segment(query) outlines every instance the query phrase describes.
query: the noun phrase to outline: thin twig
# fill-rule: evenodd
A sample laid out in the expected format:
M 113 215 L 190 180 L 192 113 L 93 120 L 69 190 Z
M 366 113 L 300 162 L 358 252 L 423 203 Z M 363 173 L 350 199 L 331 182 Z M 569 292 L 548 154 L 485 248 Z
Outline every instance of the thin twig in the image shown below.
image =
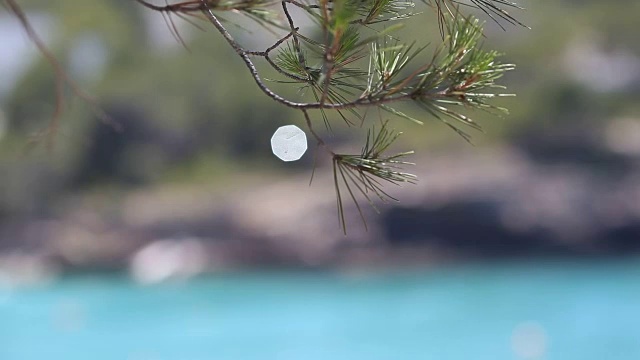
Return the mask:
M 4 0 L 10 10 L 20 22 L 28 36 L 53 69 L 56 77 L 55 94 L 56 98 L 54 111 L 50 122 L 43 134 L 48 138 L 50 142 L 53 141 L 52 135 L 56 133 L 59 127 L 60 119 L 64 105 L 64 85 L 67 85 L 75 95 L 91 105 L 93 111 L 100 120 L 111 126 L 117 131 L 121 131 L 121 126 L 102 110 L 98 104 L 96 99 L 82 90 L 78 84 L 71 78 L 68 75 L 53 53 L 49 49 L 38 35 L 27 18 L 20 6 L 13 0 Z
M 293 42 L 294 48 L 298 55 L 298 61 L 302 68 L 306 68 L 306 60 L 302 51 L 298 37 L 297 33 L 298 29 L 295 26 L 292 18 L 289 12 L 286 1 L 282 1 L 282 7 L 293 35 Z

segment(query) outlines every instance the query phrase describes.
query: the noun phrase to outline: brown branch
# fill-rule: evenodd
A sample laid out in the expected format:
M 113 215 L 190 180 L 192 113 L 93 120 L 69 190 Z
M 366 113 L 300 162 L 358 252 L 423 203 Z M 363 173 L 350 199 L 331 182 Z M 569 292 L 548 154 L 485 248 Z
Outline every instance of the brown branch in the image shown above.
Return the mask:
M 148 3 L 144 0 L 134 0 L 152 10 L 162 12 L 193 12 L 198 7 L 206 18 L 218 31 L 243 61 L 260 90 L 273 100 L 287 107 L 300 110 L 320 109 L 329 110 L 346 110 L 360 107 L 377 106 L 397 102 L 413 100 L 417 97 L 417 93 L 404 93 L 391 96 L 384 94 L 380 96 L 366 95 L 349 102 L 331 103 L 326 102 L 326 82 L 323 93 L 325 99 L 320 99 L 316 102 L 297 102 L 289 100 L 276 93 L 265 84 L 250 56 L 261 56 L 278 72 L 285 76 L 301 82 L 307 82 L 311 80 L 287 72 L 280 67 L 269 57 L 269 53 L 279 46 L 290 37 L 295 41 L 303 35 L 297 34 L 298 28 L 293 27 L 290 33 L 285 36 L 264 51 L 250 51 L 243 48 L 233 37 L 213 12 L 213 9 L 209 6 L 210 0 L 187 1 L 165 6 L 156 6 Z M 332 55 L 336 53 L 339 48 L 339 36 L 326 49 L 330 59 L 328 66 L 331 70 L 325 76 L 330 78 L 333 68 L 330 64 Z M 298 5 L 292 0 L 283 0 L 283 7 L 292 27 L 293 21 L 286 7 L 287 3 Z M 430 94 L 421 93 L 418 97 L 427 98 Z M 304 62 L 304 57 L 299 59 Z
M 303 102 L 303 103 L 291 101 L 272 91 L 262 80 L 255 65 L 248 54 L 251 54 L 240 46 L 217 18 L 210 8 L 206 4 L 205 0 L 201 0 L 204 7 L 203 13 L 216 28 L 223 37 L 242 59 L 259 88 L 268 96 L 274 100 L 288 107 L 296 109 L 317 109 L 338 110 L 349 109 L 366 106 L 376 106 L 389 103 L 410 100 L 414 98 L 414 94 L 402 94 L 391 97 L 374 98 L 370 96 L 359 98 L 350 102 L 340 103 L 324 103 L 320 102 L 310 103 Z

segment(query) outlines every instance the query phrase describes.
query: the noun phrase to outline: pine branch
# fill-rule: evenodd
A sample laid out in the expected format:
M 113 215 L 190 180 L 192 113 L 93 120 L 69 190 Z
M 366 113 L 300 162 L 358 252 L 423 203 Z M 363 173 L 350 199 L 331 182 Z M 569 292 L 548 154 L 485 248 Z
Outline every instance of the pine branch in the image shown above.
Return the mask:
M 146 8 L 161 13 L 174 37 L 186 46 L 175 25 L 172 15 L 198 26 L 194 21 L 201 20 L 212 26 L 241 59 L 260 90 L 268 97 L 284 106 L 300 111 L 309 130 L 318 143 L 332 158 L 340 224 L 346 233 L 343 200 L 348 196 L 354 201 L 360 214 L 365 219 L 357 200 L 360 195 L 375 208 L 374 200 L 386 201 L 396 200 L 382 189 L 385 183 L 399 184 L 416 182 L 415 176 L 401 171 L 400 166 L 410 164 L 401 160 L 413 152 L 385 155 L 391 145 L 400 135 L 390 130 L 385 120 L 378 131 L 370 129 L 361 153 L 357 155 L 336 154 L 313 128 L 311 111 L 319 111 L 326 127 L 331 130 L 333 116 L 339 117 L 348 126 L 361 126 L 366 121 L 368 108 L 376 108 L 398 117 L 422 124 L 421 117 L 398 110 L 396 104 L 413 103 L 469 141 L 468 129 L 483 130 L 466 112 L 480 110 L 496 114 L 506 113 L 506 109 L 492 104 L 494 98 L 510 96 L 498 82 L 505 72 L 515 69 L 515 65 L 500 63 L 498 52 L 482 49 L 483 24 L 473 16 L 464 14 L 469 9 L 477 9 L 504 29 L 503 23 L 525 26 L 507 11 L 523 8 L 508 0 L 421 0 L 434 11 L 443 43 L 430 46 L 418 45 L 418 41 L 404 42 L 390 35 L 402 26 L 404 20 L 412 16 L 428 16 L 414 12 L 413 0 L 185 0 L 158 6 L 144 0 L 133 0 Z M 268 31 L 278 35 L 276 40 L 264 50 L 250 50 L 243 47 L 226 28 L 225 21 L 236 22 L 226 14 L 238 14 L 249 18 Z M 0 0 L 20 20 L 30 37 L 54 68 L 58 80 L 56 110 L 52 127 L 56 128 L 62 102 L 62 85 L 66 84 L 79 96 L 92 102 L 62 70 L 56 59 L 42 43 L 31 27 L 15 0 Z M 286 98 L 267 86 L 260 73 L 257 61 L 262 61 L 283 78 L 275 81 L 297 87 L 304 96 L 296 100 Z M 302 33 L 290 11 L 290 6 L 299 8 L 315 23 L 315 31 Z M 427 49 L 434 49 L 430 57 L 425 55 Z M 386 26 L 390 21 L 396 25 Z
M 399 160 L 412 152 L 388 156 L 383 153 L 400 135 L 389 130 L 385 121 L 379 132 L 370 129 L 362 153 L 358 155 L 341 155 L 331 150 L 313 128 L 309 110 L 319 110 L 326 127 L 331 130 L 330 112 L 335 112 L 349 127 L 364 123 L 366 115 L 359 110 L 376 107 L 398 117 L 422 124 L 420 120 L 393 107 L 395 103 L 414 103 L 467 140 L 472 140 L 465 127 L 482 131 L 481 125 L 457 109 L 488 111 L 494 113 L 505 113 L 506 109 L 490 104 L 491 99 L 512 95 L 503 93 L 504 88 L 496 83 L 506 72 L 514 69 L 514 65 L 499 63 L 497 52 L 482 50 L 482 25 L 475 17 L 463 15 L 459 8 L 464 6 L 479 9 L 502 27 L 499 20 L 524 26 L 504 9 L 521 7 L 507 0 L 471 0 L 467 3 L 456 0 L 422 0 L 435 10 L 443 43 L 434 48 L 433 55 L 425 61 L 422 56 L 427 48 L 414 42 L 404 44 L 388 35 L 398 27 L 376 30 L 374 36 L 362 37 L 363 29 L 372 29 L 377 24 L 405 19 L 416 14 L 411 12 L 415 4 L 405 0 L 282 0 L 281 5 L 290 32 L 265 51 L 248 51 L 236 42 L 215 13 L 231 8 L 241 12 L 239 5 L 265 4 L 259 0 L 235 0 L 225 7 L 208 0 L 194 1 L 175 4 L 169 11 L 201 12 L 243 60 L 259 88 L 269 97 L 285 106 L 302 111 L 308 127 L 316 140 L 332 157 L 336 194 L 341 227 L 346 231 L 343 201 L 348 194 L 364 221 L 364 217 L 356 196 L 360 193 L 375 209 L 374 198 L 384 202 L 395 199 L 383 190 L 383 183 L 413 183 L 415 176 L 399 171 L 398 166 L 409 163 Z M 269 65 L 304 92 L 310 93 L 315 101 L 294 101 L 284 98 L 266 86 L 250 56 L 262 56 Z M 300 33 L 288 9 L 289 4 L 305 11 L 320 30 L 320 40 Z M 273 61 L 268 54 L 276 48 L 278 52 Z M 368 65 L 362 66 L 363 59 L 368 59 Z

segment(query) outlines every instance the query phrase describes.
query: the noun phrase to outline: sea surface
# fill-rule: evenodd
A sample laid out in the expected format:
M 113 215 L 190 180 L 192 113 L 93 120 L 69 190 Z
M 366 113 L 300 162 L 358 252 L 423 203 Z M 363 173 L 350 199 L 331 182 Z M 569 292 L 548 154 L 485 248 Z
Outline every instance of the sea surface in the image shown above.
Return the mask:
M 263 271 L 223 274 L 187 281 L 148 286 L 139 285 L 124 276 L 75 276 L 45 285 L 22 287 L 0 285 L 0 360 L 134 360 L 275 359 L 290 360 L 463 359 L 468 360 L 535 359 L 587 360 L 640 359 L 640 261 L 537 262 L 478 265 L 419 270 L 352 272 L 327 272 Z

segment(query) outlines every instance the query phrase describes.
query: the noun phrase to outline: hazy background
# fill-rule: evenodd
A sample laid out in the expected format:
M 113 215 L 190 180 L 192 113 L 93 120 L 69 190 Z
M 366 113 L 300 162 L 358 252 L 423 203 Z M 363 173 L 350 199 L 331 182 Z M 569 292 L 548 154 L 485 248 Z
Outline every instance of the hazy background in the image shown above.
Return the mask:
M 204 22 L 205 32 L 176 19 L 188 51 L 171 36 L 162 17 L 130 1 L 64 0 L 49 2 L 21 0 L 34 27 L 74 77 L 124 129 L 120 132 L 98 120 L 84 101 L 69 95 L 54 145 L 31 141 L 47 125 L 54 107 L 54 74 L 8 11 L 0 9 L 0 360 L 48 359 L 636 359 L 640 357 L 640 84 L 639 2 L 635 1 L 526 1 L 526 11 L 513 13 L 533 30 L 487 23 L 485 46 L 505 53 L 503 60 L 519 66 L 501 82 L 518 96 L 498 102 L 512 111 L 503 119 L 475 113 L 487 133 L 474 133 L 473 147 L 436 120 L 409 107 L 405 110 L 426 121 L 423 127 L 393 117 L 392 125 L 405 133 L 396 145 L 398 152 L 413 148 L 418 185 L 386 188 L 402 201 L 380 206 L 381 214 L 366 209 L 369 231 L 365 231 L 353 205 L 345 202 L 349 237 L 339 230 L 330 163 L 320 155 L 313 185 L 309 187 L 315 147 L 296 163 L 283 163 L 271 154 L 269 138 L 280 125 L 295 124 L 305 129 L 301 116 L 262 95 L 234 51 Z M 426 42 L 438 40 L 436 19 L 429 11 L 409 21 L 403 34 Z M 345 127 L 334 117 L 333 147 L 358 151 L 366 131 Z M 230 26 L 234 36 L 249 48 L 264 49 L 275 37 L 244 21 L 251 33 Z M 273 85 L 295 100 L 296 91 Z M 265 77 L 276 77 L 265 68 Z

